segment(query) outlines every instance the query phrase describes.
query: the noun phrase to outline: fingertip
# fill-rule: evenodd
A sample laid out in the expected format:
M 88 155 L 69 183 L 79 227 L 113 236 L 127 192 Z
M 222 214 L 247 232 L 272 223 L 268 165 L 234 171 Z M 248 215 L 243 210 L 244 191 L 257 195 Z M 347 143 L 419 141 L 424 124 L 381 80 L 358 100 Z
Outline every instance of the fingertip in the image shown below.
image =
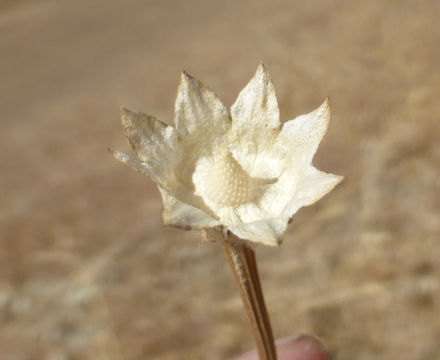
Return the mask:
M 321 341 L 312 336 L 306 335 L 299 335 L 301 336 L 288 337 L 276 340 L 277 356 L 278 360 L 330 360 L 330 357 Z M 235 359 L 236 360 L 258 360 L 258 354 L 255 349 L 248 352 Z
M 319 340 L 311 336 L 305 335 L 293 338 L 277 343 L 278 356 L 279 360 L 328 360 L 330 359 L 329 355 L 324 346 Z

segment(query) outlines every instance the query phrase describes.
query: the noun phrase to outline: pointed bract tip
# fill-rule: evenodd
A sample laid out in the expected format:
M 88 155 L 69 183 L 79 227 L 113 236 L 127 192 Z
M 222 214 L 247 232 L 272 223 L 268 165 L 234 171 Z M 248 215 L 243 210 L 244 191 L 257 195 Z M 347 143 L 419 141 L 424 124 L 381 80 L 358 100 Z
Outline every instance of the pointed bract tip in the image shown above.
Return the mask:
M 197 81 L 194 77 L 189 74 L 186 70 L 182 70 L 180 79 L 179 88 L 180 89 L 182 89 L 189 86 L 189 87 L 194 86 Z
M 190 75 L 187 71 L 183 69 L 181 73 L 181 80 L 190 80 L 194 79 L 194 77 Z
M 124 119 L 124 117 L 126 118 L 130 118 L 136 114 L 136 112 L 130 110 L 124 106 L 121 106 L 120 109 L 122 118 Z
M 282 243 L 284 239 L 282 238 L 284 237 L 280 237 L 278 238 L 277 239 L 277 245 L 275 246 L 280 246 Z
M 345 177 L 341 175 L 336 175 L 337 177 L 337 181 L 335 185 L 335 186 L 339 184 L 343 181 L 344 181 Z
M 273 247 L 277 247 L 281 245 L 283 241 L 283 238 L 282 237 L 278 237 L 274 239 L 276 241 L 266 242 L 262 244 L 267 245 Z
M 274 239 L 269 241 L 261 242 L 261 244 L 266 245 L 272 247 L 277 247 L 281 245 L 283 241 L 283 238 L 281 237 L 277 237 Z
M 265 70 L 266 68 L 263 61 L 260 61 L 258 66 L 257 69 L 258 70 Z
M 107 151 L 117 160 L 121 162 L 127 162 L 124 160 L 126 160 L 119 151 L 114 150 L 110 148 L 107 148 Z
M 259 74 L 257 75 L 264 76 L 268 76 L 268 72 L 266 68 L 266 67 L 262 61 L 261 61 L 258 66 L 256 71 L 256 75 Z
M 330 111 L 330 99 L 331 98 L 327 97 L 324 102 L 320 105 L 319 110 L 322 113 L 326 113 L 327 117 L 329 115 Z
M 131 125 L 133 121 L 133 117 L 134 117 L 136 113 L 130 110 L 123 106 L 121 106 L 121 117 L 122 123 L 124 127 L 129 126 Z
M 113 149 L 109 147 L 108 146 L 107 151 L 113 155 L 114 156 L 118 156 L 119 154 L 119 152 L 118 151 Z
M 132 114 L 135 112 L 131 110 L 123 105 L 121 105 L 121 113 L 124 114 Z

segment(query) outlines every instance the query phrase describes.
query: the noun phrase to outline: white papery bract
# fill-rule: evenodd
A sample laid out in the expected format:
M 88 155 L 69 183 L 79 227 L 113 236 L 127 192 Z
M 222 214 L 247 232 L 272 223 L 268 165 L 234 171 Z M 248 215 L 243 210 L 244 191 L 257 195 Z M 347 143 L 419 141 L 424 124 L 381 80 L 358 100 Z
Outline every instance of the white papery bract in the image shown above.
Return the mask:
M 164 223 L 186 229 L 203 229 L 211 236 L 216 230 L 221 234 L 231 233 L 242 240 L 270 245 L 279 245 L 290 219 L 302 207 L 312 204 L 330 191 L 341 181 L 342 177 L 317 170 L 312 164 L 312 159 L 327 128 L 330 116 L 328 101 L 312 112 L 283 123 L 280 122 L 278 105 L 273 84 L 263 65 L 260 65 L 251 81 L 240 93 L 230 112 L 212 91 L 186 73 L 182 73 L 175 106 L 175 126 L 170 126 L 147 114 L 122 109 L 122 122 L 127 137 L 136 155 L 132 156 L 116 151 L 111 151 L 117 160 L 130 165 L 142 173 L 149 174 L 158 185 L 164 204 Z

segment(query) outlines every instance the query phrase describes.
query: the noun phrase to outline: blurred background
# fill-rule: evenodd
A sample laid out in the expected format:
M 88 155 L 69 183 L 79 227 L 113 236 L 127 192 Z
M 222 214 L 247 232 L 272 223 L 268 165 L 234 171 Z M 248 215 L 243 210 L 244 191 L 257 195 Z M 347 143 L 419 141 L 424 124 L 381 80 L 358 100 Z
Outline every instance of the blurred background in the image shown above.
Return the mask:
M 435 360 L 440 358 L 440 121 L 440 55 L 439 0 L 388 0 L 232 1 L 0 0 L 0 358 L 7 360 L 43 360 L 228 359 L 255 346 L 233 279 L 220 246 L 203 242 L 199 233 L 176 230 L 162 226 L 160 194 L 151 180 L 114 161 L 106 147 L 129 150 L 120 123 L 120 105 L 143 110 L 171 124 L 176 90 L 182 68 L 205 83 L 230 106 L 262 60 L 273 77 L 283 121 L 315 109 L 328 95 L 331 99 L 332 117 L 329 130 L 313 162 L 322 170 L 346 176 L 344 182 L 317 204 L 301 210 L 295 217 L 280 248 L 257 248 L 263 286 L 276 338 L 305 332 L 317 335 L 325 342 L 335 359 L 412 359 Z

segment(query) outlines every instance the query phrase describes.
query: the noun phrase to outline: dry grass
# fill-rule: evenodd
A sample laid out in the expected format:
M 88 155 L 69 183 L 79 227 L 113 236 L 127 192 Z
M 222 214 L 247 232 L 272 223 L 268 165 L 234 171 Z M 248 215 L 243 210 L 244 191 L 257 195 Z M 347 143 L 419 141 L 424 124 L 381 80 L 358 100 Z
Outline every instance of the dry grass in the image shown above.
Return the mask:
M 20 1 L 1 2 L 0 9 L 1 129 L 0 180 L 0 356 L 2 360 L 138 359 L 226 359 L 254 345 L 222 250 L 211 244 L 202 243 L 198 232 L 182 232 L 161 226 L 159 194 L 150 180 L 116 163 L 106 152 L 106 147 L 126 148 L 119 121 L 119 104 L 148 111 L 170 122 L 179 71 L 184 68 L 208 84 L 229 104 L 253 73 L 259 61 L 264 60 L 275 81 L 283 119 L 309 111 L 329 95 L 332 100 L 332 123 L 315 161 L 321 169 L 347 176 L 345 182 L 317 205 L 301 210 L 291 225 L 284 244 L 278 249 L 258 249 L 262 278 L 276 337 L 305 332 L 320 335 L 337 359 L 367 359 L 434 360 L 440 358 L 440 262 L 440 101 L 440 33 L 438 25 L 440 2 L 432 1 L 247 1 L 239 2 L 181 1 Z

